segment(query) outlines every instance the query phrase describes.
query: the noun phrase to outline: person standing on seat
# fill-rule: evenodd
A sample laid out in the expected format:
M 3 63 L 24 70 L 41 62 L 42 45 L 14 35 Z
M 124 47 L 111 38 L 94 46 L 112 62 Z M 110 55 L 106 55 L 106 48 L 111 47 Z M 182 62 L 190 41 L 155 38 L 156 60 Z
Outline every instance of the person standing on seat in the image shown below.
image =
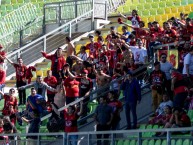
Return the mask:
M 45 57 L 46 59 L 50 59 L 51 61 L 51 65 L 52 75 L 56 77 L 58 81 L 60 78 L 59 72 L 62 70 L 63 65 L 67 62 L 66 61 L 63 55 L 62 54 L 62 48 L 59 47 L 54 54 L 50 55 L 43 51 L 41 51 L 41 52 L 44 58 Z
M 50 86 L 54 88 L 58 87 L 57 86 L 57 81 L 56 77 L 52 76 L 52 72 L 53 71 L 49 70 L 47 72 L 47 77 L 44 78 L 44 82 L 48 84 Z M 47 90 L 47 94 L 48 100 L 49 103 L 53 103 L 54 102 L 55 92 L 50 92 L 52 91 Z
M 141 100 L 141 89 L 138 80 L 134 78 L 132 73 L 129 71 L 124 79 L 124 80 L 121 85 L 120 89 L 123 90 L 124 95 L 125 99 L 125 109 L 127 124 L 127 129 L 136 129 L 137 127 L 137 115 L 136 110 L 137 104 L 139 104 Z M 132 113 L 133 119 L 133 126 L 131 126 L 130 112 Z
M 57 92 L 55 88 L 50 87 L 47 83 L 44 82 L 42 77 L 41 76 L 37 76 L 36 82 L 23 86 L 18 88 L 18 90 L 24 90 L 31 87 L 34 87 L 37 93 L 38 94 L 44 97 L 45 100 L 46 97 L 46 90 L 48 90 L 52 92 Z
M 71 41 L 71 38 L 70 37 L 66 37 L 67 50 L 66 48 L 67 53 L 66 64 L 67 62 L 70 66 L 71 69 L 73 64 L 73 59 L 70 57 L 77 54 L 76 53 L 74 45 Z
M 164 72 L 166 76 L 166 83 L 165 84 L 167 92 L 169 95 L 170 99 L 173 99 L 173 92 L 171 90 L 171 76 L 170 72 L 173 68 L 172 64 L 171 63 L 167 61 L 167 56 L 164 52 L 163 54 L 161 54 L 160 69 L 160 70 Z
M 162 102 L 162 97 L 163 93 L 165 90 L 165 85 L 166 77 L 164 72 L 160 70 L 160 62 L 155 62 L 154 65 L 155 69 L 150 73 L 149 83 L 150 82 L 152 93 L 153 109 L 153 110 L 155 114 L 156 110 L 161 102 Z
M 11 60 L 6 57 L 5 57 L 10 64 L 14 66 L 16 73 L 16 87 L 19 88 L 26 85 L 26 77 L 27 69 L 26 65 L 23 64 L 23 62 L 22 58 L 18 58 L 17 60 L 18 62 L 17 64 L 12 62 Z M 26 102 L 26 91 L 24 90 L 19 90 L 18 88 L 19 98 L 19 105 L 23 105 L 22 104 L 24 105 Z

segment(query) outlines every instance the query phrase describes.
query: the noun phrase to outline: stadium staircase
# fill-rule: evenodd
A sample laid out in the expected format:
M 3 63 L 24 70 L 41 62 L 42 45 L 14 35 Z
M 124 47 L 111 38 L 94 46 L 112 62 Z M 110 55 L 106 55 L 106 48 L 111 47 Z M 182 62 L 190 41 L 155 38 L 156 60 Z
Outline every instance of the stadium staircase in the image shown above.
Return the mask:
M 146 23 L 150 21 L 156 20 L 160 22 L 160 20 L 163 21 L 173 16 L 174 10 L 176 11 L 175 15 L 178 16 L 180 12 L 190 13 L 193 10 L 192 3 L 193 2 L 187 1 L 191 3 L 186 3 L 180 0 L 171 1 L 159 0 L 154 1 L 150 0 L 132 0 L 134 1 L 127 0 L 125 5 L 118 7 L 116 12 L 112 15 L 108 17 L 108 20 L 112 22 L 101 29 L 103 37 L 106 37 L 109 32 L 109 27 L 113 25 L 118 27 L 117 30 L 121 33 L 121 25 L 117 24 L 117 19 L 120 15 L 116 13 L 119 11 L 127 14 L 130 10 L 135 9 L 139 9 L 139 14 Z M 137 110 L 138 110 L 137 115 L 138 113 L 139 124 L 141 120 L 142 124 L 145 118 L 147 121 L 147 116 L 152 113 L 151 110 L 151 96 L 150 91 L 148 85 L 142 88 L 142 101 Z M 89 102 L 88 106 L 90 110 L 87 117 L 82 119 L 87 119 L 87 124 L 83 125 L 80 125 L 79 130 L 82 131 L 94 131 L 94 124 L 92 116 L 97 104 L 95 98 Z M 64 37 L 69 34 L 61 34 L 53 37 L 48 35 L 50 39 L 47 43 L 47 48 L 46 52 L 50 53 L 54 51 L 58 47 L 63 45 Z M 29 53 L 28 55 L 24 55 L 27 48 L 21 51 L 23 53 L 22 57 L 25 64 L 30 64 L 38 58 L 36 56 L 41 57 L 41 54 L 38 54 L 40 50 L 43 50 L 42 42 L 37 45 L 32 49 L 28 50 L 33 52 L 34 56 Z M 37 75 L 46 76 L 46 72 L 50 67 L 51 63 L 47 60 L 43 60 L 42 62 L 38 62 L 34 65 L 37 67 L 37 71 L 34 74 L 32 81 L 34 81 Z M 143 133 L 143 137 L 149 138 L 150 139 L 143 142 L 144 145 L 162 145 L 166 144 L 166 140 L 157 140 L 151 139 L 154 134 L 151 132 Z M 88 43 L 88 38 L 84 36 L 88 36 L 88 33 L 85 35 L 74 33 L 71 37 L 75 38 L 78 36 L 82 36 L 79 40 L 75 42 L 76 46 L 76 51 L 79 51 L 81 46 Z M 121 139 L 117 141 L 117 145 L 133 145 L 137 143 L 137 141 L 132 139 L 132 135 L 128 136 L 127 135 L 127 139 Z M 182 145 L 188 145 L 192 143 L 188 140 L 177 139 L 173 139 L 171 144 Z M 141 124 L 138 129 L 159 129 L 159 126 L 155 125 L 148 125 L 148 126 Z M 42 123 L 40 131 L 42 133 L 48 133 L 48 130 L 46 128 L 46 123 L 48 119 L 45 119 Z M 12 77 L 11 80 L 6 81 L 6 86 L 11 87 L 15 87 L 15 77 Z M 125 128 L 125 117 L 124 110 L 121 114 L 122 119 L 120 128 Z M 21 133 L 26 133 L 26 128 L 24 123 L 23 127 L 16 124 L 17 128 L 19 129 Z M 17 0 L 9 0 L 11 1 L 6 0 L 6 3 L 1 2 L 7 7 Z M 39 6 L 37 8 L 41 7 L 43 2 L 38 2 L 34 0 L 35 4 Z M 54 141 L 55 137 L 45 139 L 49 140 L 53 140 L 53 144 L 57 144 L 57 141 Z M 18 7 L 21 5 L 24 5 L 24 1 L 20 0 L 16 1 L 19 2 Z M 191 118 L 192 123 L 193 121 L 193 112 L 188 112 L 188 113 Z M 54 40 L 61 40 L 56 44 L 52 45 Z M 24 105 L 19 107 L 20 111 L 21 110 L 25 109 Z M 9 55 L 14 62 L 17 59 Z M 9 74 L 11 74 L 15 71 L 11 68 Z M 0 101 L 0 106 L 3 106 L 3 100 Z M 122 100 L 123 94 L 120 95 L 120 100 Z M 37 11 L 41 12 L 42 10 L 41 8 Z M 29 94 L 29 90 L 27 90 L 27 94 Z M 150 7 L 144 7 L 148 5 Z M 48 2 L 53 2 L 52 0 Z M 79 124 L 81 121 L 79 119 Z

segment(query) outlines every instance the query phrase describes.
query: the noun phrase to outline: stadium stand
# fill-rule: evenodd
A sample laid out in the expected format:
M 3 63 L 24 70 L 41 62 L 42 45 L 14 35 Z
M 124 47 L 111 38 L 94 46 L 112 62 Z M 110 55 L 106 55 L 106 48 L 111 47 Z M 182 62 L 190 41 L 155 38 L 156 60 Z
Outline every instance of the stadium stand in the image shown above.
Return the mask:
M 190 0 L 188 2 L 188 4 L 183 1 L 179 0 L 171 1 L 163 1 L 155 0 L 157 1 L 147 0 L 142 0 L 144 1 L 138 0 L 132 1 L 128 0 L 125 4 L 117 8 L 117 12 L 126 13 L 133 10 L 133 9 L 137 9 L 140 16 L 147 26 L 147 22 L 159 21 L 160 25 L 163 26 L 162 23 L 174 16 L 178 18 L 181 12 L 188 13 L 190 18 L 192 16 L 191 12 L 193 9 L 192 1 Z M 23 5 L 26 6 L 26 1 L 20 0 L 6 0 L 6 2 L 2 2 L 1 9 L 1 14 L 2 16 L 6 13 L 14 10 Z M 50 70 L 51 66 L 51 62 L 45 60 L 35 64 L 36 70 L 33 74 L 32 81 L 35 81 L 37 76 L 46 77 L 47 70 Z M 155 132 L 143 132 L 141 137 L 148 138 L 142 141 L 142 145 L 163 145 L 167 144 L 167 140 L 163 139 L 151 139 L 155 136 Z M 113 14 L 113 17 L 108 19 L 111 20 L 111 24 L 105 25 L 104 28 L 100 29 L 104 38 L 106 38 L 109 33 L 108 31 L 111 26 L 116 26 L 118 32 L 122 33 L 122 29 L 123 23 L 121 26 L 117 21 L 118 16 L 119 18 L 119 14 Z M 178 136 L 173 135 L 174 139 L 170 140 L 172 145 L 188 145 L 192 144 L 192 141 L 188 139 L 182 139 L 174 138 Z M 114 144 L 121 145 L 135 145 L 138 143 L 137 139 L 120 139 Z M 79 52 L 82 46 L 86 46 L 89 42 L 88 38 L 83 37 L 75 43 L 75 47 L 77 52 Z M 28 0 L 30 6 L 32 2 L 36 8 L 38 12 L 42 12 L 43 4 L 49 2 L 56 2 L 54 1 L 38 1 L 34 0 L 32 1 Z M 148 125 L 140 124 L 139 129 L 142 130 L 156 130 L 164 126 L 152 125 Z M 90 101 L 87 105 L 89 109 L 89 114 L 93 114 L 98 104 L 98 102 Z M 48 118 L 41 124 L 40 132 L 45 133 L 49 132 L 46 126 Z M 22 133 L 26 133 L 25 123 L 21 127 L 17 122 L 16 125 L 17 129 Z M 6 86 L 11 86 L 9 87 L 15 86 L 16 81 L 14 77 L 13 79 L 6 82 Z M 188 115 L 190 118 L 192 124 L 193 122 L 193 114 L 192 110 L 188 110 Z M 25 110 L 25 106 L 19 106 L 19 111 Z M 186 137 L 191 137 L 191 134 L 180 135 Z M 1 100 L 0 106 L 3 106 L 5 100 Z M 18 27 L 14 25 L 15 29 L 18 29 L 21 25 Z M 30 90 L 27 90 L 27 94 L 30 94 Z M 33 18 L 29 17 L 30 21 Z M 98 37 L 93 38 L 96 40 Z M 50 139 L 48 136 L 46 139 Z M 69 9 L 65 11 L 70 11 Z M 137 137 L 136 135 L 132 137 Z M 50 18 L 53 16 L 49 16 Z

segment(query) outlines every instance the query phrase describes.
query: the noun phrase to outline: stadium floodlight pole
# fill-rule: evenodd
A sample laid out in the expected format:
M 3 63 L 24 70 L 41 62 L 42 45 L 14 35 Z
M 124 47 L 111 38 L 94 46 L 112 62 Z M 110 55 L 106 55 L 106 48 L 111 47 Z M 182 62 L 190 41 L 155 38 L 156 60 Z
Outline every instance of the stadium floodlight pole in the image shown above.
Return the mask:
M 108 18 L 108 13 L 107 10 L 108 12 L 107 8 L 107 4 L 108 6 L 107 0 L 105 0 L 105 20 L 109 19 Z
M 95 0 L 92 0 L 92 10 L 91 23 L 91 30 L 94 30 L 94 19 L 95 15 L 94 17 L 95 13 L 95 10 L 94 12 L 95 6 Z

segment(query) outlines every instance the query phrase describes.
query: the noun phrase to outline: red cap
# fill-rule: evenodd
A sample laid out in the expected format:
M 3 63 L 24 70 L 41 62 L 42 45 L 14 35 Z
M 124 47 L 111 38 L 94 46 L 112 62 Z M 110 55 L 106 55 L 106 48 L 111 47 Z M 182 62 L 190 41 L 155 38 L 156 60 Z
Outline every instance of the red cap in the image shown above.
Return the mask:
M 121 22 L 123 22 L 121 18 L 118 18 L 118 23 L 121 24 L 123 23 Z
M 82 74 L 88 74 L 88 70 L 84 69 L 82 72 Z

